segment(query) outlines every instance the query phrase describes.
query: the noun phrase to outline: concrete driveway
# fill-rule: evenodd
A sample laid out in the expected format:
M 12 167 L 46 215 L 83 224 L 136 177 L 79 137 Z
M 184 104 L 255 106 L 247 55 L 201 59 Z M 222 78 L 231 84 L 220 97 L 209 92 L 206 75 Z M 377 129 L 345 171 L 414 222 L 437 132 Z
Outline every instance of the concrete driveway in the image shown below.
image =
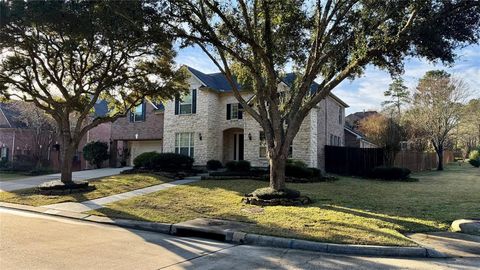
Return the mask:
M 480 258 L 418 259 L 387 258 L 338 255 L 279 248 L 257 247 L 245 245 L 240 246 L 209 240 L 193 238 L 183 238 L 151 232 L 120 228 L 115 226 L 105 225 L 0 208 L 0 270 L 17 269 L 152 269 L 227 269 L 231 270 L 256 269 L 279 269 L 283 270 L 298 269 L 454 269 L 480 269 Z
M 29 177 L 4 182 L 0 181 L 0 191 L 12 191 L 22 189 L 35 187 L 42 183 L 53 180 L 60 179 L 60 172 L 55 174 L 45 175 Z M 88 180 L 96 178 L 109 176 L 118 174 L 124 170 L 130 169 L 130 167 L 124 167 L 122 168 L 106 168 L 73 172 L 73 180 Z

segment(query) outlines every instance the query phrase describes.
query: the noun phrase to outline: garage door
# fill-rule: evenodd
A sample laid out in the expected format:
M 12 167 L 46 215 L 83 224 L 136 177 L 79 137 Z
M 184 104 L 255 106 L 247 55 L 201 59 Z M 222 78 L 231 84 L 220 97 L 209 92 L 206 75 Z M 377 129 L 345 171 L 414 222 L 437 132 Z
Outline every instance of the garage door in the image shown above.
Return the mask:
M 163 144 L 162 140 L 157 140 L 153 141 L 131 141 L 130 143 L 131 155 L 131 159 L 130 165 L 133 166 L 133 159 L 139 155 L 145 152 L 150 152 L 155 151 L 159 153 L 163 152 Z

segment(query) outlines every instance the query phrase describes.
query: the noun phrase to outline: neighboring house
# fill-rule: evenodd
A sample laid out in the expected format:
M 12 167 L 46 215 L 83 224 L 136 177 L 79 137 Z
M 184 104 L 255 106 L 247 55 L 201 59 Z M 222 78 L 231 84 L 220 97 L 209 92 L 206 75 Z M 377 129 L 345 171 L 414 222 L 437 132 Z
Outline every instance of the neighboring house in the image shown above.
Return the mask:
M 18 155 L 30 155 L 32 150 L 37 142 L 35 141 L 34 132 L 23 123 L 17 120 L 16 117 L 19 113 L 18 109 L 14 106 L 10 106 L 5 103 L 0 103 L 0 158 L 6 159 L 10 161 L 14 160 Z M 111 123 L 106 123 L 98 126 L 87 132 L 86 136 L 82 138 L 73 161 L 73 165 L 74 170 L 81 170 L 91 168 L 83 158 L 82 151 L 84 145 L 93 140 L 98 141 L 110 142 L 111 133 Z M 48 147 L 47 154 L 45 158 L 53 169 L 58 170 L 60 165 L 59 154 L 59 146 L 58 140 L 53 140 L 53 145 L 41 145 L 38 147 Z M 95 116 L 104 116 L 108 111 L 108 107 L 106 101 L 101 101 L 94 105 Z
M 11 161 L 15 156 L 20 155 L 29 155 L 31 150 L 33 146 L 34 138 L 32 130 L 27 129 L 25 124 L 21 122 L 16 120 L 16 116 L 19 112 L 14 109 L 16 108 L 5 103 L 0 103 L 0 159 Z
M 157 139 L 163 139 L 163 152 L 174 152 L 183 154 L 193 157 L 196 165 L 205 165 L 207 161 L 212 159 L 219 160 L 224 163 L 233 160 L 249 160 L 253 166 L 267 166 L 266 147 L 263 131 L 255 120 L 245 112 L 234 96 L 230 86 L 224 75 L 220 73 L 206 74 L 187 66 L 190 75 L 189 79 L 190 91 L 178 99 L 166 102 L 163 117 L 163 138 L 159 132 Z M 319 103 L 317 107 L 313 109 L 304 120 L 298 133 L 293 142 L 290 152 L 290 158 L 301 160 L 313 167 L 324 168 L 324 145 L 344 145 L 344 111 L 348 105 L 331 93 L 327 98 Z M 281 91 L 287 91 L 294 79 L 294 74 L 288 74 L 279 86 Z M 246 89 L 241 89 L 242 96 L 249 101 L 254 95 Z M 140 127 L 134 128 L 135 123 L 124 123 L 121 128 L 127 129 L 131 127 L 136 133 Z M 314 91 L 318 85 L 314 84 L 311 91 Z M 158 149 L 153 147 L 144 151 Z
M 147 99 L 143 103 L 138 106 L 125 117 L 117 120 L 112 124 L 111 131 L 111 136 L 112 144 L 111 149 L 117 149 L 117 151 L 111 151 L 111 166 L 117 166 L 121 165 L 122 161 L 129 165 L 132 165 L 133 159 L 141 153 L 151 151 L 163 152 L 164 115 L 163 113 L 164 109 L 163 105 L 154 103 Z
M 380 114 L 376 111 L 365 111 L 361 112 L 356 112 L 348 115 L 345 120 L 346 124 L 345 125 L 355 131 L 357 131 L 359 126 L 359 123 L 361 120 L 370 116 Z
M 367 140 L 363 134 L 357 131 L 352 130 L 350 127 L 346 126 L 344 127 L 345 133 L 345 139 L 344 139 L 346 148 L 347 147 L 366 148 L 377 148 L 379 147 L 375 144 Z

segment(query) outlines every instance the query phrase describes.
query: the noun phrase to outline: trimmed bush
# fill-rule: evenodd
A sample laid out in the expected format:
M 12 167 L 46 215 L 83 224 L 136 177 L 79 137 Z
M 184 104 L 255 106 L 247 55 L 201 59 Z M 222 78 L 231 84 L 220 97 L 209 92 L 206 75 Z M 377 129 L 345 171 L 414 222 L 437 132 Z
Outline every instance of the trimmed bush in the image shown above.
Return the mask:
M 469 162 L 472 166 L 476 167 L 480 167 L 480 151 L 478 150 L 474 150 L 470 152 L 469 157 Z
M 146 152 L 144 153 L 143 153 L 134 158 L 133 163 L 135 168 L 140 168 L 153 169 L 153 164 L 152 162 L 154 157 L 158 156 L 160 154 L 156 152 Z
M 191 170 L 193 165 L 194 159 L 190 157 L 184 155 L 172 153 L 163 153 L 151 152 L 147 152 L 139 155 L 133 161 L 135 168 L 142 168 L 150 170 L 172 171 L 185 170 Z
M 230 161 L 225 164 L 225 168 L 226 167 L 228 171 L 233 172 L 237 172 L 250 171 L 251 167 L 251 166 L 250 162 L 243 160 L 239 161 Z
M 284 199 L 282 198 L 291 199 L 295 199 L 299 197 L 300 196 L 300 192 L 295 190 L 290 189 L 286 189 L 277 191 L 269 187 L 265 188 L 260 188 L 254 191 L 251 195 L 260 199 L 266 200 L 277 199 Z
M 217 170 L 221 168 L 222 168 L 222 163 L 218 160 L 211 160 L 207 161 L 207 162 L 206 166 L 208 170 Z
M 286 164 L 294 165 L 294 166 L 306 168 L 308 167 L 306 163 L 300 160 L 291 159 L 287 159 Z
M 388 167 L 380 166 L 372 169 L 370 176 L 372 178 L 386 180 L 404 180 L 408 178 L 411 172 L 409 169 L 405 168 L 393 167 Z
M 243 160 L 239 160 L 241 161 L 237 161 L 237 170 L 240 171 L 250 171 L 251 167 L 251 165 L 249 161 Z
M 108 149 L 108 144 L 104 142 L 98 141 L 94 141 L 87 144 L 83 147 L 83 155 L 86 161 L 87 160 L 91 165 L 95 165 L 98 168 L 100 168 L 103 162 L 109 158 Z

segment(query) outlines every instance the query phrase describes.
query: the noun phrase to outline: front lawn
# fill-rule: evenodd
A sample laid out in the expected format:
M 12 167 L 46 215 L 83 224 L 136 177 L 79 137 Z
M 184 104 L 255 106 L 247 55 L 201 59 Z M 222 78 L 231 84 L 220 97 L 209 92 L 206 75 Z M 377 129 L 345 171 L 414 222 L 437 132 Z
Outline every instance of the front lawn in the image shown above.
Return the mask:
M 95 199 L 138 189 L 167 182 L 171 180 L 161 176 L 145 174 L 126 174 L 124 175 L 116 175 L 88 181 L 95 185 L 96 189 L 89 192 L 69 194 L 70 195 L 42 195 L 37 192 L 35 188 L 26 189 L 9 192 L 0 192 L 0 202 L 6 202 L 38 206 L 63 202 L 78 202 Z
M 267 186 L 266 182 L 247 180 L 206 180 L 114 203 L 90 213 L 112 217 L 131 218 L 143 220 L 172 223 L 184 221 L 200 217 L 206 217 L 235 220 L 250 222 L 255 224 L 249 232 L 338 243 L 412 246 L 416 245 L 401 233 L 406 232 L 417 232 L 447 230 L 454 219 L 463 218 L 480 218 L 480 170 L 466 165 L 460 166 L 448 166 L 444 172 L 427 172 L 414 175 L 420 182 L 388 182 L 341 177 L 339 181 L 334 182 L 299 184 L 289 184 L 288 187 L 299 190 L 313 199 L 316 203 L 303 207 L 288 207 L 280 206 L 260 208 L 240 203 L 242 195 L 260 187 Z

